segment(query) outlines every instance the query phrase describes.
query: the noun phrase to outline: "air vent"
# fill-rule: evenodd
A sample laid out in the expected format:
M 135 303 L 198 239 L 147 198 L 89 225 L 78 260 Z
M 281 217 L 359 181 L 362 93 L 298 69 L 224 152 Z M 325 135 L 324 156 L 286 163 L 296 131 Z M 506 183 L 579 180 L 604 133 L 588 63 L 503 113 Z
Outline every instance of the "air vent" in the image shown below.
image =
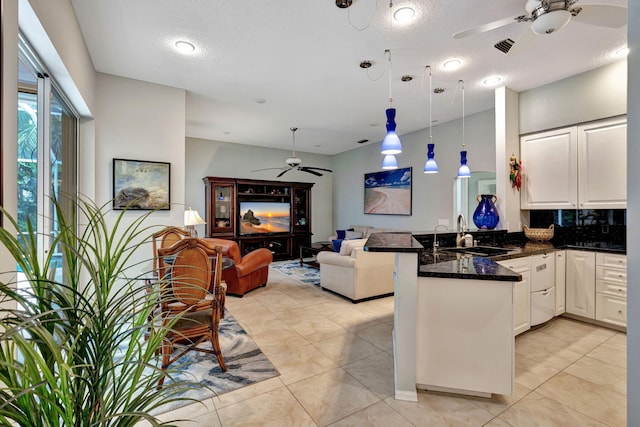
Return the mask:
M 505 54 L 507 54 L 514 44 L 515 43 L 512 39 L 508 38 L 506 39 L 501 41 L 495 44 L 494 47 L 499 50 Z

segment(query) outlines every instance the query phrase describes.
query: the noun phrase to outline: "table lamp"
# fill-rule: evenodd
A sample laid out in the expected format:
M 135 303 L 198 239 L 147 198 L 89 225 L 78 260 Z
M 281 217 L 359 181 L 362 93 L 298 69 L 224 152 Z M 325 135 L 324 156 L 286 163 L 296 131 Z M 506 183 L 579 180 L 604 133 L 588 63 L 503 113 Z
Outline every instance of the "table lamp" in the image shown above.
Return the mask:
M 184 212 L 184 220 L 185 230 L 189 232 L 192 237 L 197 237 L 197 231 L 195 225 L 207 224 L 200 216 L 197 211 L 190 208 Z

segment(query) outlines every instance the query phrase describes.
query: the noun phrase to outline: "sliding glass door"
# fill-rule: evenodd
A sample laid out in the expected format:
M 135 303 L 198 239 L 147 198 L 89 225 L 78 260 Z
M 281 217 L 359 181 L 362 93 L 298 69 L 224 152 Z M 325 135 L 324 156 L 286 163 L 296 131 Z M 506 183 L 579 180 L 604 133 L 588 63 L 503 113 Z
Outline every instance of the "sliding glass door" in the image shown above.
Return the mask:
M 63 94 L 56 89 L 55 84 L 25 43 L 21 40 L 20 49 L 18 107 L 17 205 L 19 232 L 23 238 L 35 238 L 37 242 L 38 252 L 43 262 L 49 254 L 52 238 L 56 237 L 59 227 L 56 212 L 51 201 L 55 198 L 61 201 L 66 210 L 70 209 L 69 196 L 74 197 L 77 193 L 77 167 L 76 160 L 78 119 L 65 100 Z M 61 254 L 57 247 L 52 249 L 51 260 L 52 267 L 58 269 L 61 264 Z M 29 222 L 35 234 L 29 236 Z M 57 272 L 58 279 L 62 280 L 61 274 Z

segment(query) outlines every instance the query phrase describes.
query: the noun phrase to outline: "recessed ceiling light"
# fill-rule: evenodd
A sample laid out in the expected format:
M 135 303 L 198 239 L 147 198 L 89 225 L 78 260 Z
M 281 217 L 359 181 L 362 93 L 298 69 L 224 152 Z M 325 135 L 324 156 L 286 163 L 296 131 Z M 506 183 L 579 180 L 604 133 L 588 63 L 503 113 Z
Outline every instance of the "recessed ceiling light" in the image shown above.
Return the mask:
M 501 82 L 501 77 L 497 76 L 493 76 L 488 78 L 483 81 L 484 86 L 494 86 Z
M 186 41 L 176 41 L 175 44 L 176 49 L 182 53 L 186 54 L 191 53 L 195 51 L 195 46 L 192 44 Z
M 624 48 L 619 49 L 615 52 L 615 56 L 618 57 L 625 57 L 627 56 L 629 52 L 629 48 L 628 47 L 624 47 Z
M 443 65 L 443 68 L 450 71 L 458 69 L 462 64 L 461 60 L 455 59 L 454 59 L 446 61 Z
M 409 7 L 401 7 L 395 11 L 393 15 L 395 20 L 399 22 L 407 22 L 414 18 L 415 14 L 415 10 L 413 8 Z

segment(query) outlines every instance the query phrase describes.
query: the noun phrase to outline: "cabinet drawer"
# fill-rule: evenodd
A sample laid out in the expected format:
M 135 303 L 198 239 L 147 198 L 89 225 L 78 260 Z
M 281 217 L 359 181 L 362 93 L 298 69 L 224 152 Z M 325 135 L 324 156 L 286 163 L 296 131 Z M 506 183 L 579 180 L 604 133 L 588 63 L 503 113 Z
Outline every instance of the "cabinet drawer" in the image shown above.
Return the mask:
M 620 326 L 625 327 L 627 326 L 627 304 L 625 298 L 620 298 L 599 293 L 596 293 L 596 320 L 606 322 Z
M 603 266 L 623 268 L 626 269 L 627 267 L 627 255 L 621 255 L 605 253 L 596 253 L 596 265 Z
M 625 269 L 600 266 L 596 266 L 596 279 L 608 281 L 626 285 L 627 281 L 627 270 Z
M 518 258 L 496 262 L 499 264 L 517 273 L 522 273 L 522 272 L 530 270 L 531 262 L 530 257 L 524 257 L 522 258 Z
M 627 290 L 626 283 L 622 284 L 622 283 L 603 280 L 598 279 L 596 282 L 596 292 L 603 293 L 612 296 L 617 296 L 626 298 L 627 294 Z

